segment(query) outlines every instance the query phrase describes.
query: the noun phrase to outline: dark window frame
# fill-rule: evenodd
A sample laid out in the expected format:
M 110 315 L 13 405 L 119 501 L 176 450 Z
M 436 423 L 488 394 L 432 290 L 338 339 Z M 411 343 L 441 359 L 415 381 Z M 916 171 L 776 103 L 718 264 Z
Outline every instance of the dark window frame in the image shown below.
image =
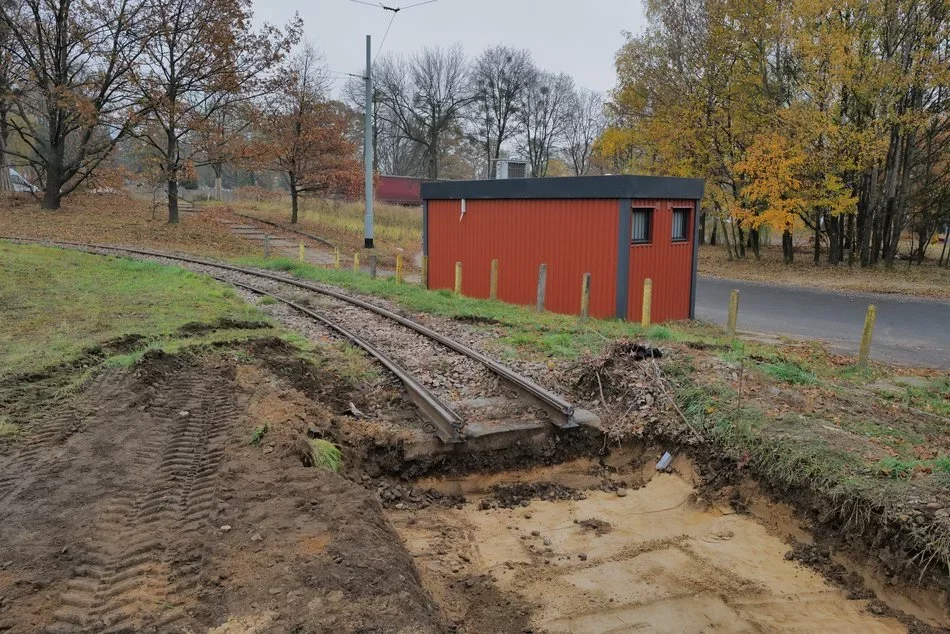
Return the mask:
M 655 208 L 649 207 L 633 207 L 631 210 L 631 230 L 630 239 L 632 245 L 648 245 L 653 243 L 653 223 L 655 212 Z M 646 236 L 642 239 L 636 239 L 633 234 L 636 225 L 635 218 L 638 213 L 644 214 L 646 218 Z
M 690 232 L 690 226 L 691 214 L 693 210 L 687 207 L 676 207 L 671 209 L 671 242 L 678 243 L 689 242 Z M 675 225 L 676 217 L 677 213 L 681 213 L 685 216 L 683 224 L 683 233 L 682 237 L 677 237 L 673 232 Z

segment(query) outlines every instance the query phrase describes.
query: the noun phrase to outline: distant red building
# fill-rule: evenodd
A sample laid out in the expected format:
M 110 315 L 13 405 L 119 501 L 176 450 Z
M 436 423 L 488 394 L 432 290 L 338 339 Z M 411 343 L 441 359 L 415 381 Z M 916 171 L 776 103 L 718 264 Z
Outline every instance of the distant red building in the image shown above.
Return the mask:
M 420 186 L 424 180 L 420 178 L 384 175 L 379 175 L 377 179 L 375 199 L 379 201 L 394 205 L 417 206 L 422 205 Z

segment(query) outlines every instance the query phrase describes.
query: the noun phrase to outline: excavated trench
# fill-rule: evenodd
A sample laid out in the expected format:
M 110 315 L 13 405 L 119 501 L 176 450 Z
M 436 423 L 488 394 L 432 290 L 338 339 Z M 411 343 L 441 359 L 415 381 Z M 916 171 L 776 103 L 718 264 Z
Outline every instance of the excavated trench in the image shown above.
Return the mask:
M 415 505 L 389 497 L 387 515 L 413 557 L 424 584 L 449 619 L 467 631 L 607 632 L 622 631 L 678 632 L 819 631 L 914 632 L 939 631 L 948 624 L 939 597 L 867 590 L 874 576 L 844 560 L 833 561 L 816 545 L 788 506 L 771 502 L 750 483 L 716 492 L 705 491 L 692 461 L 678 455 L 666 471 L 656 471 L 655 463 L 662 450 L 628 445 L 599 461 L 583 458 L 555 465 L 501 472 L 427 476 L 412 481 L 413 490 L 434 494 L 442 503 Z

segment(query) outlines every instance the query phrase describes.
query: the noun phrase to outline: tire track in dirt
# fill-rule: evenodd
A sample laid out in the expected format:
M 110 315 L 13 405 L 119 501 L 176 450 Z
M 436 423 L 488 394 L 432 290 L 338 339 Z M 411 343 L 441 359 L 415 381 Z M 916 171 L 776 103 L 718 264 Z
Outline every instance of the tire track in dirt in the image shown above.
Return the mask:
M 105 506 L 98 519 L 93 540 L 67 586 L 47 632 L 133 632 L 149 626 L 158 628 L 186 618 L 185 610 L 199 581 L 208 529 L 207 519 L 214 503 L 216 471 L 222 457 L 228 423 L 237 416 L 237 411 L 218 384 L 190 376 L 155 385 L 174 400 L 156 420 L 154 431 L 136 452 L 134 465 L 142 476 L 138 490 L 114 496 Z
M 61 409 L 51 411 L 45 420 L 33 428 L 29 436 L 23 440 L 18 450 L 0 470 L 0 505 L 11 502 L 22 491 L 26 489 L 35 481 L 40 480 L 56 471 L 58 461 L 62 452 L 52 450 L 55 446 L 65 444 L 73 433 L 81 429 L 86 414 L 80 406 L 65 406 Z M 106 371 L 96 376 L 84 389 L 109 395 L 119 389 L 120 373 L 113 371 Z

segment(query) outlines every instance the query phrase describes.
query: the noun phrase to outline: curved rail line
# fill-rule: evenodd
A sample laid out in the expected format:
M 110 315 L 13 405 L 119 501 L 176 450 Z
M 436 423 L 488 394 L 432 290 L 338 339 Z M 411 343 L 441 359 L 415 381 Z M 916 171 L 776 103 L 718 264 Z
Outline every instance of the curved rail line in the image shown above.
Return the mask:
M 400 324 L 462 355 L 479 362 L 523 396 L 531 400 L 548 412 L 551 422 L 562 429 L 576 427 L 583 422 L 591 422 L 597 418 L 585 410 L 577 410 L 564 399 L 485 355 L 402 315 L 346 294 L 289 277 L 237 266 L 150 250 L 106 245 L 5 236 L 0 236 L 4 239 L 87 249 L 109 250 L 179 261 L 226 270 L 281 283 L 322 294 L 375 313 Z M 366 341 L 315 312 L 269 292 L 229 280 L 221 280 L 237 286 L 242 286 L 251 292 L 268 295 L 321 322 L 348 338 L 379 360 L 403 382 L 417 406 L 436 427 L 440 439 L 447 443 L 460 442 L 465 438 L 459 431 L 461 421 L 457 414 L 419 383 L 406 371 Z

